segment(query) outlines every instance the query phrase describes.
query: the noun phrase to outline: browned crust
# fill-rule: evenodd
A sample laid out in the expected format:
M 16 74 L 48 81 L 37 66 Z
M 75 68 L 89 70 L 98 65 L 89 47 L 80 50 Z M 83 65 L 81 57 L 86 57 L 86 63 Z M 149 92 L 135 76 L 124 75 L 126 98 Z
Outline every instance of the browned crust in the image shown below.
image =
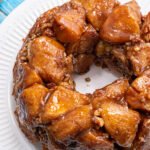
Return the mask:
M 49 36 L 53 36 L 53 34 L 52 30 L 47 30 L 52 27 L 52 22 L 53 22 L 52 18 L 53 14 L 57 12 L 58 8 L 59 7 L 56 7 L 51 10 L 49 10 L 39 17 L 27 36 L 23 41 L 24 41 L 24 43 L 16 58 L 16 61 L 13 70 L 13 81 L 14 85 L 13 90 L 13 95 L 15 96 L 16 102 L 18 98 L 20 94 L 21 93 L 17 90 L 20 90 L 18 84 L 19 84 L 19 80 L 22 78 L 22 74 L 19 72 L 21 72 L 20 67 L 21 66 L 28 63 L 28 57 L 27 59 L 28 51 L 28 46 L 31 41 L 37 37 L 41 36 L 42 34 L 45 35 Z M 29 130 L 27 130 L 25 126 L 23 126 L 19 120 L 17 108 L 16 109 L 15 113 L 19 124 L 19 126 L 24 133 L 28 138 L 28 139 L 34 143 L 35 142 L 39 140 L 38 134 L 37 136 L 34 129 L 34 132 L 33 129 Z M 42 141 L 41 141 L 42 143 L 45 139 Z
M 16 58 L 16 62 L 13 69 L 13 83 L 14 81 L 13 95 L 15 96 L 16 100 L 16 102 L 19 97 L 20 93 L 21 92 L 17 90 L 20 90 L 18 86 L 20 78 L 22 78 L 22 74 L 19 72 L 21 72 L 20 67 L 23 64 L 27 64 L 28 62 L 28 47 L 31 41 L 36 38 L 42 35 L 45 35 L 50 37 L 55 38 L 55 35 L 52 28 L 53 22 L 53 15 L 58 12 L 59 8 L 60 7 L 56 7 L 50 10 L 49 10 L 39 17 L 27 36 L 24 41 L 24 43 Z M 40 138 L 40 135 L 36 134 L 36 131 L 31 129 L 31 132 L 26 130 L 26 127 L 21 124 L 18 117 L 18 112 L 16 107 L 16 112 L 15 112 L 19 125 L 21 129 L 24 133 L 32 142 L 39 141 L 41 140 L 41 143 L 44 143 L 43 150 L 47 150 L 48 149 L 47 146 L 48 144 L 46 140 L 47 140 L 46 134 L 45 137 L 43 136 L 43 139 L 40 139 L 42 136 Z M 107 58 L 105 59 L 105 63 L 109 66 L 109 64 L 114 65 L 116 70 L 116 66 L 118 67 L 117 70 L 125 75 L 127 75 L 131 77 L 132 74 L 133 76 L 132 69 L 128 70 L 128 65 L 126 70 L 125 71 L 121 64 L 119 64 L 115 65 L 113 61 L 115 61 L 115 53 L 114 56 L 111 52 L 111 55 Z M 66 83 L 63 83 L 61 84 L 65 86 Z M 75 87 L 68 87 L 72 89 Z M 69 81 L 71 82 L 70 79 Z M 67 84 L 66 87 L 68 86 Z M 66 5 L 65 3 L 64 5 Z M 111 58 L 113 59 L 110 59 Z M 107 61 L 109 62 L 106 62 Z

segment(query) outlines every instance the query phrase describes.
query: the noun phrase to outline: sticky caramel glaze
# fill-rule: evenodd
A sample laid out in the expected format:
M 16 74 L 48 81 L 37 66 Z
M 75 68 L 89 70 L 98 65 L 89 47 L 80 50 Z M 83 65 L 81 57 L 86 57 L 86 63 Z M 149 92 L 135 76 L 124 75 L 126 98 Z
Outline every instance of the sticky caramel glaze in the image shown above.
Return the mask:
M 18 66 L 18 70 L 16 75 L 18 79 L 16 82 L 14 89 L 14 94 L 15 92 L 16 96 L 20 93 L 19 92 L 18 90 L 20 90 L 20 91 L 26 88 L 31 86 L 36 83 L 43 84 L 43 82 L 39 75 L 35 72 L 37 71 L 31 69 L 28 64 L 21 64 Z
M 144 118 L 144 119 L 139 129 L 139 132 L 136 139 L 135 140 L 131 149 L 134 150 L 149 150 L 150 146 L 150 142 L 149 144 L 150 138 L 150 119 L 148 118 Z
M 114 0 L 71 0 L 73 1 L 80 4 L 86 9 L 87 13 L 87 18 L 89 22 L 93 25 L 94 28 L 98 30 L 101 29 L 101 28 L 108 16 L 112 13 L 113 9 L 119 5 L 118 1 Z
M 92 25 L 88 24 L 85 28 L 85 30 L 82 34 L 79 40 L 73 43 L 68 44 L 66 50 L 67 54 L 74 54 L 76 55 L 81 54 L 85 54 L 85 53 L 89 54 L 93 53 L 95 47 L 99 40 L 99 36 L 95 29 L 94 29 Z
M 56 140 L 56 141 L 64 143 L 66 146 L 70 145 L 70 144 L 69 140 L 73 139 L 77 134 L 91 127 L 92 108 L 90 105 L 86 105 L 77 108 L 72 111 L 59 119 L 55 121 L 53 121 L 52 125 L 48 127 L 48 130 Z
M 93 106 L 94 110 L 95 110 L 101 107 L 102 104 L 106 99 L 114 101 L 119 104 L 124 105 L 126 106 L 127 104 L 125 100 L 124 99 L 125 94 L 128 88 L 129 88 L 129 84 L 127 79 L 122 79 L 118 80 L 107 86 L 101 89 L 96 90 L 93 95 L 94 97 L 92 101 Z
M 104 126 L 106 130 L 111 136 L 115 141 L 117 144 L 123 147 L 130 147 L 136 135 L 136 133 L 138 129 L 138 125 L 140 122 L 140 117 L 139 113 L 128 108 L 127 104 L 124 98 L 124 97 L 129 86 L 128 81 L 128 80 L 124 79 L 126 80 L 119 80 L 107 86 L 102 89 L 98 90 L 94 93 L 93 104 L 94 109 L 96 110 L 95 113 L 96 116 L 102 118 L 104 121 Z
M 63 115 L 68 112 L 74 109 L 83 105 L 86 105 L 90 103 L 90 99 L 86 96 L 77 92 L 67 89 L 63 87 L 60 86 L 55 89 L 55 90 L 51 95 L 49 99 L 47 101 L 46 105 L 45 105 L 43 110 L 41 114 L 42 123 L 47 123 L 51 122 L 51 120 L 55 119 L 62 115 Z
M 145 111 L 150 112 L 150 68 L 149 70 L 144 71 L 142 75 L 135 79 L 129 88 L 126 94 L 126 99 L 131 108 L 136 109 L 137 109 Z
M 106 102 L 102 104 L 101 109 L 102 107 L 101 117 L 102 117 L 104 121 L 104 125 L 106 129 L 107 132 L 111 135 L 114 140 L 115 138 L 116 143 L 123 147 L 129 147 L 131 146 L 134 139 L 136 135 L 136 133 L 138 129 L 138 125 L 140 122 L 140 116 L 138 112 L 132 110 L 122 106 L 114 103 L 115 102 Z
M 82 74 L 86 72 L 90 69 L 90 67 L 93 63 L 95 58 L 94 55 L 90 54 L 81 54 L 79 55 L 78 55 L 74 57 L 73 56 L 73 61 L 74 65 L 73 63 L 74 71 L 75 73 Z M 84 63 L 84 67 L 83 65 Z
M 127 3 L 124 5 L 119 6 L 115 8 L 104 23 L 100 32 L 100 38 L 104 40 L 113 43 L 123 43 L 140 38 L 140 24 L 141 20 L 140 9 L 135 0 L 131 2 Z
M 72 66 L 71 68 L 72 62 L 72 61 L 70 57 L 66 58 L 65 55 L 65 50 L 63 46 L 53 39 L 45 36 L 40 36 L 42 37 L 36 38 L 31 42 L 29 49 L 29 52 L 28 57 L 30 66 L 34 68 L 40 75 L 43 79 L 44 81 L 49 82 L 59 83 L 60 82 L 64 79 L 66 75 L 72 72 Z M 70 61 L 68 61 L 66 60 L 70 59 Z M 49 69 L 50 68 L 52 69 Z
M 142 43 L 140 44 L 136 44 L 132 46 L 129 46 L 127 49 L 127 57 L 130 61 L 130 63 L 134 72 L 135 75 L 138 76 L 145 70 L 149 69 L 150 67 L 150 43 Z
M 109 135 L 108 134 L 103 132 L 99 130 L 94 129 L 90 129 L 84 132 L 80 135 L 79 135 L 78 139 L 79 143 L 83 143 L 83 146 L 84 144 L 87 148 L 88 149 L 93 149 L 97 150 L 102 148 L 106 150 L 112 150 L 114 149 L 114 145 L 111 140 L 107 139 L 109 138 Z
M 42 106 L 43 106 L 47 99 L 49 95 L 50 94 L 48 90 L 45 86 L 35 83 L 35 84 L 27 88 L 21 92 L 17 100 L 17 105 L 16 114 L 18 118 L 19 124 L 24 133 L 34 142 L 39 138 L 35 134 L 38 128 L 36 128 L 39 117 L 40 110 Z
M 54 26 L 53 26 L 57 39 L 61 41 L 61 42 L 68 43 L 72 43 L 77 41 L 80 37 L 84 30 L 85 22 L 85 9 L 84 11 L 83 7 L 78 6 L 78 7 L 74 4 L 68 3 L 68 6 L 67 4 L 60 8 L 60 9 L 56 15 L 54 17 Z
M 142 116 L 146 112 L 142 112 L 132 109 L 139 109 L 132 106 L 136 98 L 144 98 L 147 104 L 149 99 L 149 74 L 147 70 L 142 76 L 142 72 L 149 68 L 149 48 L 140 48 L 140 52 L 134 47 L 137 43 L 130 37 L 139 33 L 139 27 L 141 23 L 141 15 L 138 6 L 134 1 L 120 6 L 115 0 L 92 0 L 88 1 L 82 0 L 75 0 L 48 11 L 38 19 L 25 40 L 22 48 L 18 55 L 14 70 L 14 95 L 16 99 L 16 115 L 20 127 L 27 137 L 33 142 L 38 141 L 44 145 L 42 149 L 56 150 L 68 150 L 72 149 L 77 150 L 113 150 L 117 148 L 116 145 L 122 149 L 126 148 L 130 149 L 136 142 L 142 144 L 137 140 L 138 136 L 145 137 L 145 144 L 144 148 L 147 148 L 149 128 L 147 127 L 145 133 L 145 123 L 142 129 L 138 129 Z M 121 36 L 115 35 L 113 39 L 107 36 L 112 30 L 105 30 L 104 34 L 101 38 L 112 43 L 121 43 L 127 41 L 132 43 L 126 43 L 126 47 L 132 47 L 131 49 L 124 49 L 121 51 L 118 46 L 107 43 L 108 45 L 107 50 L 117 58 L 126 66 L 130 64 L 138 78 L 130 85 L 127 79 L 120 79 L 105 87 L 97 90 L 91 95 L 82 94 L 76 91 L 71 75 L 73 71 L 79 73 L 86 72 L 92 63 L 94 58 L 96 45 L 99 39 L 97 31 L 106 29 L 109 21 L 112 25 L 120 23 L 124 26 L 120 30 L 119 26 L 115 26 Z M 141 64 L 136 66 L 137 60 L 141 60 Z M 142 110 L 148 107 L 141 105 Z M 122 17 L 122 11 L 127 13 Z M 115 18 L 112 22 L 111 16 Z M 96 51 L 96 53 L 101 53 L 101 51 Z M 132 27 L 127 26 L 126 22 Z M 135 92 L 131 91 L 132 87 Z M 93 2 L 91 6 L 89 2 Z M 148 44 L 142 43 L 146 46 Z
M 150 42 L 150 13 L 147 14 L 147 15 L 143 17 L 143 23 L 141 29 L 141 35 L 143 39 L 147 42 Z
M 20 105 L 22 109 L 21 110 L 25 111 L 23 112 L 19 112 L 21 113 L 23 117 L 22 119 L 28 121 L 26 122 L 34 123 L 35 119 L 37 118 L 40 112 L 41 107 L 43 106 L 45 102 L 45 97 L 46 99 L 49 91 L 48 90 L 48 89 L 43 86 L 39 84 L 34 84 L 34 85 L 28 88 L 24 89 L 20 96 L 20 101 L 21 105 Z

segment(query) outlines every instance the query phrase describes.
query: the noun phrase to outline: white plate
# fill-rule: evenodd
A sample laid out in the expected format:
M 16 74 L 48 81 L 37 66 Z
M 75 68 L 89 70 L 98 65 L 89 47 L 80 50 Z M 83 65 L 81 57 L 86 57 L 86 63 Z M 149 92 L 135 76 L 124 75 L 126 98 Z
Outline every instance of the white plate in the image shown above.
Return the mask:
M 60 5 L 68 0 L 27 0 L 22 3 L 19 7 L 12 12 L 0 26 L 0 150 L 32 150 L 39 149 L 28 141 L 20 130 L 17 123 L 14 115 L 14 111 L 15 105 L 14 100 L 11 94 L 12 92 L 12 71 L 16 56 L 21 47 L 22 43 L 22 39 L 25 37 L 39 15 L 49 9 L 55 6 Z M 73 76 L 77 84 L 77 90 L 83 93 L 91 92 L 95 89 L 99 88 L 111 82 L 117 78 L 117 76 L 112 74 L 110 71 L 101 69 L 96 67 L 92 67 L 91 71 L 84 75 L 80 76 Z M 147 13 L 150 8 L 150 4 L 149 0 L 137 0 L 140 5 L 143 13 Z M 86 83 L 84 79 L 87 77 L 91 77 L 91 83 Z M 126 0 L 122 1 L 125 2 Z

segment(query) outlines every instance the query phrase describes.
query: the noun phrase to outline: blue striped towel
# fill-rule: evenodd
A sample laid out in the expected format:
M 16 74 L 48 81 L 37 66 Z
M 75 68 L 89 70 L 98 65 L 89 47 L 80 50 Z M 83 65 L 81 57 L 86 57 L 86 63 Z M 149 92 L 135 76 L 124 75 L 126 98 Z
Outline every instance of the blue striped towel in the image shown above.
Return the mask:
M 7 15 L 10 15 L 8 14 L 24 0 L 0 0 L 0 22 L 1 22 L 5 19 Z

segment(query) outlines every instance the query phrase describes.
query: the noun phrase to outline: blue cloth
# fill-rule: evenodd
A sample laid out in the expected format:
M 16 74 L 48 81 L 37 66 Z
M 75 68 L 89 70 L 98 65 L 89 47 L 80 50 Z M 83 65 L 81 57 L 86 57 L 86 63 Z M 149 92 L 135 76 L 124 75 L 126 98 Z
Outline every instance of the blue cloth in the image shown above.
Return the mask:
M 5 19 L 6 15 L 2 12 L 0 12 L 0 23 Z
M 9 15 L 10 12 L 20 4 L 23 0 L 1 0 L 0 3 L 0 22 L 1 22 L 5 19 L 7 15 Z

